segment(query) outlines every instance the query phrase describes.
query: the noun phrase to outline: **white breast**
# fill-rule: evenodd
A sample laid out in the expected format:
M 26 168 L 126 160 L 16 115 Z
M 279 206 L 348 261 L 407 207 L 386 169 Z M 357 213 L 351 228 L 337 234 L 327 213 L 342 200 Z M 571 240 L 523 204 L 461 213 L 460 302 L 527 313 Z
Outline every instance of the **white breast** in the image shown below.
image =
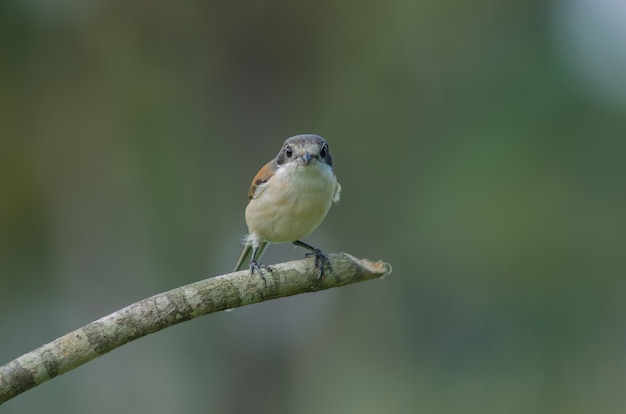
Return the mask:
M 249 230 L 250 238 L 275 243 L 293 242 L 302 238 L 314 231 L 324 219 L 333 201 L 338 201 L 339 197 L 340 187 L 330 166 L 319 162 L 306 166 L 289 163 L 280 167 L 268 182 L 260 185 L 246 208 L 246 220 Z

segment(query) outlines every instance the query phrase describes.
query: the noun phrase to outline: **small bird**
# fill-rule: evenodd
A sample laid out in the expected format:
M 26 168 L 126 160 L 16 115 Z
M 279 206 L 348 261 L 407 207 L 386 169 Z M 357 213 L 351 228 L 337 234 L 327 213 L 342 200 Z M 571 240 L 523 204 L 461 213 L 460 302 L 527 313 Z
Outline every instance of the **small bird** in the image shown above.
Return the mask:
M 339 201 L 341 188 L 333 171 L 332 158 L 327 141 L 319 136 L 311 134 L 302 134 L 288 138 L 275 158 L 262 167 L 253 179 L 248 195 L 249 201 L 245 213 L 245 217 L 249 232 L 245 239 L 245 246 L 234 271 L 242 270 L 247 260 L 252 275 L 256 270 L 265 282 L 264 270 L 273 271 L 270 267 L 258 262 L 269 243 L 291 243 L 309 250 L 308 256 L 313 256 L 318 279 L 322 277 L 326 270 L 333 271 L 330 262 L 320 249 L 299 240 L 308 235 L 318 227 L 330 209 L 331 203 Z

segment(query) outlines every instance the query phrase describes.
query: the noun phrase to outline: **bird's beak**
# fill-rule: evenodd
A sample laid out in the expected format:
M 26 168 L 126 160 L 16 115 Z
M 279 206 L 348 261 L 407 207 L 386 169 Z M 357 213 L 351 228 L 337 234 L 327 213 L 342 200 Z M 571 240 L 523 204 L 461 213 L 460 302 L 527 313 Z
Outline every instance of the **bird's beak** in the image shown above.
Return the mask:
M 304 160 L 305 165 L 308 165 L 311 159 L 311 155 L 308 151 L 304 151 L 306 152 L 302 155 L 303 162 Z

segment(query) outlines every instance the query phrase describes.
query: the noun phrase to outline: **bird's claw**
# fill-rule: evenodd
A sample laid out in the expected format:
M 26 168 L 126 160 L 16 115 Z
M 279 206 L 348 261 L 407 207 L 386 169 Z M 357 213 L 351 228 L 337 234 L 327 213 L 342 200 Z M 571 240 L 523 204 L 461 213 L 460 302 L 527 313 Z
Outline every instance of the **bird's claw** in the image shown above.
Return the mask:
M 263 272 L 263 268 L 271 273 L 273 273 L 273 271 L 270 266 L 263 264 L 259 263 L 255 260 L 251 260 L 253 261 L 250 261 L 250 269 L 251 275 L 253 275 L 256 269 L 266 286 L 267 285 L 267 281 L 265 276 Z
M 312 252 L 306 254 L 307 257 L 314 256 L 314 266 L 318 271 L 318 275 L 316 280 L 319 280 L 325 273 L 326 268 L 330 274 L 332 271 L 332 266 L 327 256 L 323 254 L 320 248 L 314 248 Z

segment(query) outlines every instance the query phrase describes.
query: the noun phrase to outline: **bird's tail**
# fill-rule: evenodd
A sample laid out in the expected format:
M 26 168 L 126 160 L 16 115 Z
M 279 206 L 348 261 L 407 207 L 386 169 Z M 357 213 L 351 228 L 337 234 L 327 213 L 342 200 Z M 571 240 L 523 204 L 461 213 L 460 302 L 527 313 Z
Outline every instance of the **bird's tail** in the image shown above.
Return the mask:
M 246 243 L 234 269 L 235 272 L 242 270 L 248 267 L 250 260 L 252 259 L 253 249 L 252 243 L 246 241 Z M 259 243 L 259 246 L 257 251 L 256 260 L 259 261 L 267 247 L 268 243 L 263 241 Z

